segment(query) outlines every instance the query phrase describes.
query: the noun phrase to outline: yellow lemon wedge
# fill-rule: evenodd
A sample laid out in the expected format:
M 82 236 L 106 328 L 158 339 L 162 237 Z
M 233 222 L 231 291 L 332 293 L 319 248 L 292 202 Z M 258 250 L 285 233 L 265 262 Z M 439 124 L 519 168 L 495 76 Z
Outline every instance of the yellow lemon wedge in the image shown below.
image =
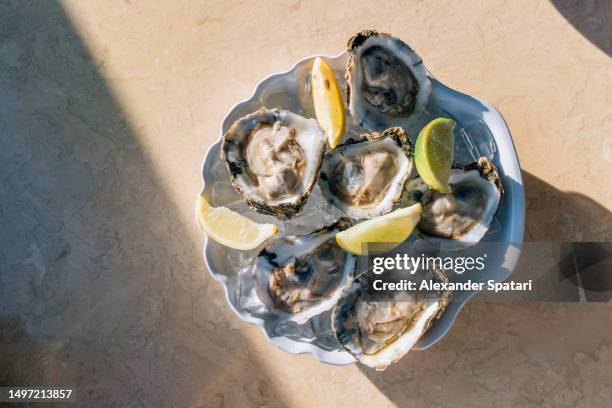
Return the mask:
M 341 94 L 335 75 L 328 65 L 318 56 L 314 61 L 311 73 L 311 87 L 314 107 L 317 121 L 326 134 L 329 146 L 334 149 L 339 143 L 344 133 L 345 125 L 345 112 Z
M 417 203 L 409 207 L 401 208 L 387 214 L 370 219 L 360 223 L 341 232 L 336 235 L 336 240 L 339 246 L 346 251 L 356 255 L 365 255 L 368 250 L 370 254 L 388 252 L 407 239 L 413 231 L 420 220 L 422 209 L 421 203 Z M 361 245 L 368 243 L 379 243 L 370 247 L 369 249 L 367 245 Z
M 426 125 L 421 131 L 417 138 L 415 146 L 414 158 L 416 167 L 419 174 L 425 183 L 434 190 L 442 193 L 446 193 L 450 192 L 450 187 L 448 183 L 450 175 L 453 158 L 454 140 L 453 129 L 456 123 L 452 119 L 442 118 L 437 118 Z
M 277 226 L 272 224 L 259 224 L 244 216 L 225 207 L 212 207 L 203 196 L 198 195 L 197 200 L 197 213 L 199 224 L 203 231 L 213 240 L 223 245 L 234 249 L 245 250 L 249 250 L 258 247 L 261 243 L 275 234 L 278 230 Z

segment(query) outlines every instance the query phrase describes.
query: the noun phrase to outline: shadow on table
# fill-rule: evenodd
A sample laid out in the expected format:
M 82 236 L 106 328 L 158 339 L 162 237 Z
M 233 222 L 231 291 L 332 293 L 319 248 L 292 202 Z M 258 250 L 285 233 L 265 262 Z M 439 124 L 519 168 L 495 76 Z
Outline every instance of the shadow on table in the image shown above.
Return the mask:
M 539 372 L 536 382 L 543 384 L 550 379 L 554 364 L 574 364 L 563 359 L 574 354 L 568 347 L 588 354 L 612 335 L 609 322 L 612 287 L 610 276 L 610 242 L 612 237 L 612 215 L 607 209 L 589 197 L 582 194 L 561 191 L 530 173 L 522 172 L 526 198 L 526 247 L 530 249 L 529 261 L 522 257 L 512 279 L 522 281 L 531 277 L 529 271 L 538 271 L 540 280 L 558 285 L 554 290 L 546 290 L 534 296 L 501 300 L 483 293 L 470 300 L 450 331 L 439 343 L 424 351 L 412 352 L 383 372 L 378 372 L 359 364 L 359 368 L 396 406 L 447 406 L 455 404 L 478 405 L 484 398 L 499 399 L 501 395 L 510 396 L 509 389 L 504 388 L 512 377 L 509 371 Z M 537 258 L 548 248 L 559 249 L 562 243 L 582 240 L 595 241 L 594 245 L 579 246 L 574 250 L 589 249 L 591 257 L 599 262 L 607 262 L 607 270 L 601 268 L 603 281 L 593 281 L 586 284 L 605 284 L 608 291 L 594 291 L 595 303 L 581 304 L 574 273 L 565 277 L 557 264 L 549 268 Z M 530 401 L 520 397 L 530 390 L 516 390 L 515 401 L 531 405 Z M 528 360 L 531 355 L 545 356 L 543 362 L 532 363 Z M 554 394 L 537 396 L 543 400 L 552 399 Z M 496 381 L 503 385 L 498 390 L 491 384 Z M 567 340 L 559 344 L 559 338 Z M 545 249 L 539 252 L 538 245 Z M 607 297 L 601 300 L 598 295 Z
M 249 342 L 227 322 L 238 319 L 212 299 L 224 299 L 222 288 L 210 279 L 203 266 L 199 242 L 192 242 L 190 227 L 183 225 L 177 208 L 163 188 L 136 134 L 100 72 L 104 67 L 93 59 L 58 1 L 26 2 L 0 1 L 0 220 L 0 386 L 71 386 L 83 406 L 157 406 L 278 405 L 279 399 L 272 382 L 254 360 Z
M 612 56 L 612 3 L 608 0 L 584 0 L 580 1 L 572 0 L 551 0 L 552 3 L 564 18 L 592 43 L 610 56 Z
M 17 319 L 4 316 L 0 316 L 0 361 L 2 370 L 0 370 L 0 386 L 17 385 L 23 385 L 28 384 L 32 385 L 45 384 L 45 377 L 44 370 L 46 353 L 45 348 L 35 341 L 28 337 L 21 322 Z M 27 367 L 27 370 L 14 369 L 18 366 L 21 367 Z
M 526 199 L 525 241 L 548 242 L 612 242 L 612 214 L 607 208 L 586 195 L 575 192 L 567 192 L 561 191 L 535 176 L 527 172 L 522 172 Z

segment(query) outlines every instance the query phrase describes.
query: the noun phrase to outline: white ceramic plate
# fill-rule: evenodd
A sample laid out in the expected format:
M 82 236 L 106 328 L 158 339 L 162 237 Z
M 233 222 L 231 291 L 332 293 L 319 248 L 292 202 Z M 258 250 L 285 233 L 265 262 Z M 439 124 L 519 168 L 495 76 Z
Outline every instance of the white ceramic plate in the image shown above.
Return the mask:
M 433 83 L 430 105 L 431 114 L 435 116 L 441 115 L 454 118 L 460 126 L 460 132 L 467 144 L 463 146 L 462 155 L 470 149 L 471 159 L 483 155 L 491 157 L 498 168 L 505 192 L 504 200 L 496 217 L 495 233 L 488 240 L 506 244 L 505 249 L 497 259 L 488 261 L 486 273 L 478 279 L 502 281 L 510 276 L 518 260 L 523 240 L 524 222 L 524 193 L 519 163 L 508 127 L 499 112 L 487 103 L 453 90 L 434 79 L 430 73 Z M 287 352 L 295 354 L 310 353 L 323 362 L 333 364 L 349 364 L 355 361 L 351 355 L 340 349 L 326 324 L 329 315 L 325 314 L 302 327 L 279 327 L 273 314 L 243 306 L 240 294 L 244 290 L 238 276 L 241 256 L 205 237 L 204 257 L 207 268 L 214 279 L 223 285 L 229 305 L 242 320 L 259 326 L 271 342 Z M 251 97 L 235 105 L 224 118 L 221 129 L 221 137 L 235 120 L 263 106 L 270 108 L 277 107 L 289 110 L 307 117 L 315 117 L 309 90 L 309 72 L 314 56 L 300 61 L 290 70 L 267 77 L 258 84 Z M 452 302 L 441 317 L 430 328 L 417 344 L 416 349 L 427 349 L 447 333 L 462 307 L 477 292 L 471 291 L 455 295 Z M 210 201 L 216 184 L 222 186 L 227 174 L 220 170 L 220 140 L 210 147 L 204 158 L 202 169 L 203 184 L 202 195 Z M 342 88 L 346 88 L 343 75 L 347 59 L 347 52 L 334 57 L 323 57 L 334 71 Z M 347 124 L 348 132 L 359 133 L 360 129 Z M 407 129 L 413 139 L 419 128 Z M 252 218 L 265 220 L 265 216 L 251 213 Z M 457 161 L 466 161 L 469 157 L 458 157 Z M 228 200 L 237 199 L 229 192 Z M 227 261 L 236 258 L 235 262 Z

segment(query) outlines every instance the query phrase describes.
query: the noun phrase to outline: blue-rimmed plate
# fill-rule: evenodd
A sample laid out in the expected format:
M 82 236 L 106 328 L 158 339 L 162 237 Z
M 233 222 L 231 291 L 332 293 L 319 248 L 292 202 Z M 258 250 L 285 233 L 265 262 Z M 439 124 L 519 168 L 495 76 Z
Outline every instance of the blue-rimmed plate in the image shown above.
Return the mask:
M 454 119 L 458 122 L 455 160 L 464 163 L 482 155 L 491 157 L 498 168 L 505 192 L 504 200 L 496 217 L 494 230 L 487 239 L 505 245 L 505 249 L 498 254 L 497 259 L 489 259 L 484 280 L 504 281 L 511 274 L 518 260 L 523 239 L 524 223 L 524 193 L 519 163 L 508 127 L 499 112 L 487 103 L 453 90 L 440 83 L 430 74 L 433 84 L 427 115 L 412 129 L 406 129 L 412 137 L 418 133 L 419 128 L 432 117 L 443 115 Z M 350 364 L 356 360 L 336 343 L 329 327 L 329 313 L 324 313 L 304 325 L 279 323 L 274 315 L 263 309 L 249 294 L 248 267 L 255 253 L 242 253 L 227 248 L 205 237 L 204 246 L 204 259 L 210 273 L 224 287 L 228 303 L 237 315 L 243 320 L 261 327 L 268 339 L 283 350 L 295 354 L 310 353 L 323 362 L 333 364 Z M 221 126 L 221 137 L 235 120 L 262 107 L 287 109 L 306 117 L 315 117 L 309 90 L 309 73 L 314 56 L 299 61 L 291 70 L 267 77 L 258 84 L 251 97 L 235 105 L 227 114 Z M 238 205 L 237 210 L 258 221 L 273 222 L 278 224 L 278 220 L 257 214 L 240 204 L 240 197 L 229 188 L 228 176 L 220 157 L 220 140 L 210 147 L 205 156 L 202 167 L 203 186 L 201 194 L 215 205 Z M 438 341 L 447 333 L 463 306 L 476 291 L 456 294 L 444 314 L 435 322 L 417 344 L 416 349 L 426 349 Z M 348 54 L 343 53 L 334 57 L 323 57 L 336 74 L 341 88 L 346 88 L 343 76 Z M 347 117 L 347 135 L 357 134 L 362 131 Z M 293 222 L 300 222 L 300 215 Z

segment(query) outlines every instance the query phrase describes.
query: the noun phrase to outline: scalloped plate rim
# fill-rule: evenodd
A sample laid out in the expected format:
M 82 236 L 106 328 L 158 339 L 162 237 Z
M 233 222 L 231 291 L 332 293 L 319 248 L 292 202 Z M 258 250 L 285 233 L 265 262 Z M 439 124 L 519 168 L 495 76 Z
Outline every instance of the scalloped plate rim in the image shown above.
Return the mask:
M 208 252 L 210 250 L 209 239 L 201 229 L 204 238 L 203 247 L 203 256 L 205 265 L 212 278 L 223 286 L 226 301 L 234 313 L 243 321 L 258 326 L 263 333 L 267 340 L 284 351 L 295 355 L 310 354 L 317 358 L 321 362 L 334 365 L 346 365 L 354 363 L 356 359 L 345 351 L 327 351 L 308 343 L 291 340 L 284 337 L 271 337 L 265 328 L 265 321 L 238 310 L 231 300 L 226 276 L 212 270 Z M 513 200 L 513 204 L 519 205 L 518 214 L 522 213 L 522 217 L 512 230 L 516 240 L 510 241 L 518 245 L 517 254 L 507 266 L 510 272 L 506 278 L 510 276 L 516 265 L 521 251 L 524 234 L 524 190 L 517 153 L 507 123 L 499 111 L 486 102 L 472 96 L 464 94 L 449 87 L 439 81 L 427 70 L 428 75 L 434 81 L 453 92 L 469 97 L 482 104 L 492 114 L 496 116 L 495 121 L 502 124 L 506 149 L 510 148 L 518 170 L 518 174 L 505 174 L 521 186 L 519 200 Z M 309 60 L 319 57 L 335 60 L 342 57 L 347 51 L 334 55 L 327 55 L 315 54 L 301 59 L 292 65 L 290 69 L 268 75 L 257 83 L 249 97 L 234 104 L 225 114 L 221 123 L 219 139 L 210 145 L 204 155 L 200 169 L 202 180 L 202 186 L 199 194 L 204 193 L 206 188 L 205 171 L 206 163 L 212 150 L 219 149 L 223 135 L 223 129 L 227 120 L 237 108 L 252 101 L 259 94 L 266 83 L 276 78 L 290 74 L 300 65 Z M 439 341 L 447 334 L 465 305 L 479 291 L 470 291 L 458 306 L 442 335 L 426 346 L 414 349 L 421 350 L 429 348 Z M 196 225 L 199 229 L 198 218 L 198 209 L 196 205 L 195 212 Z M 494 132 L 491 132 L 499 148 L 499 141 Z

